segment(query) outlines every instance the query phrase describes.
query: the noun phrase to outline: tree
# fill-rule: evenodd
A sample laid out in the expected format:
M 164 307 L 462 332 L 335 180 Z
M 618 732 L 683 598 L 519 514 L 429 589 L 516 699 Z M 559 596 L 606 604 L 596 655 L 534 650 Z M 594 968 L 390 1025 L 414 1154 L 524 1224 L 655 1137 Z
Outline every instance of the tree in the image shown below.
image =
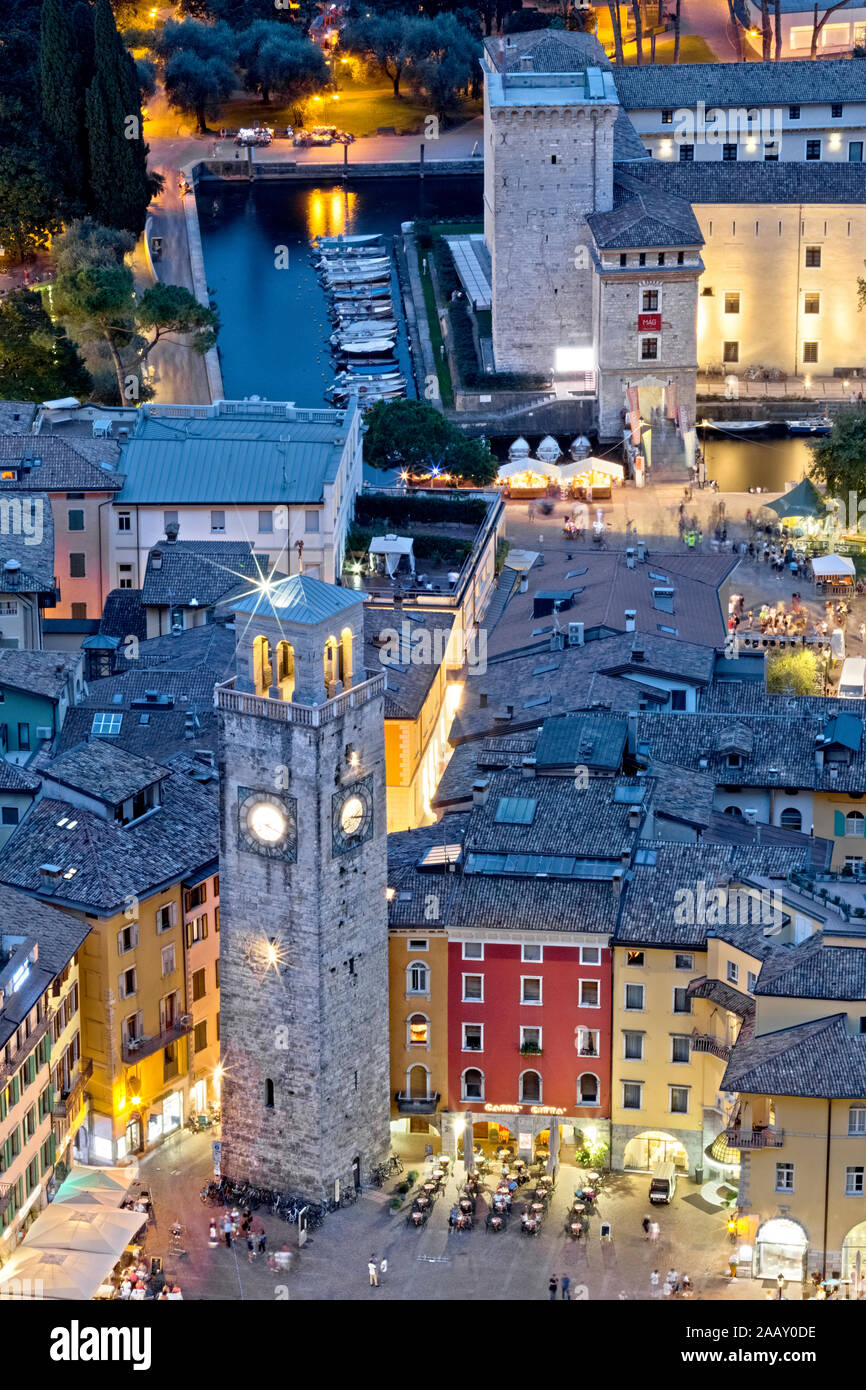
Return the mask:
M 510 35 L 541 30 L 550 27 L 552 17 L 548 14 L 540 14 L 536 9 L 518 7 L 513 9 L 504 19 L 502 28 L 504 33 Z
M 83 112 L 81 99 L 80 66 L 75 47 L 73 29 L 67 11 L 58 0 L 44 0 L 41 13 L 39 59 L 41 114 L 44 128 L 62 157 L 61 169 L 64 192 L 70 201 L 79 201 L 85 180 Z
M 642 64 L 643 58 L 642 44 L 643 42 L 643 19 L 641 5 L 641 0 L 632 0 L 632 9 L 635 26 L 636 58 L 636 65 Z
M 789 695 L 821 695 L 823 682 L 816 657 L 811 648 L 801 648 L 797 651 L 774 654 L 768 657 L 766 671 L 766 688 L 769 693 Z
M 138 329 L 153 333 L 139 354 L 138 362 L 143 364 L 159 341 L 168 334 L 193 336 L 188 345 L 192 351 L 202 355 L 215 345 L 219 326 L 219 317 L 214 307 L 201 305 L 190 291 L 180 286 L 158 283 L 146 289 L 137 302 L 135 317 Z
M 866 409 L 852 407 L 835 414 L 831 433 L 811 446 L 813 459 L 808 472 L 814 481 L 825 483 L 827 496 L 847 499 L 849 492 L 862 493 L 866 479 Z
M 239 35 L 239 62 L 244 74 L 244 88 L 249 91 L 259 91 L 265 104 L 269 104 L 272 91 L 277 91 L 285 101 L 295 101 L 319 89 L 328 79 L 328 68 L 320 48 L 294 29 L 259 19 Z
M 782 32 L 781 9 L 781 0 L 774 0 L 774 61 L 780 61 L 782 50 Z
M 89 397 L 92 382 L 74 343 L 68 338 L 64 328 L 52 322 L 38 293 L 26 289 L 13 292 L 0 302 L 0 398 L 40 402 L 70 396 Z
M 86 113 L 89 152 L 90 210 L 104 225 L 127 229 L 137 236 L 142 232 L 152 189 L 147 172 L 147 147 L 143 139 L 140 92 L 135 64 L 117 30 L 109 0 L 94 0 L 94 75 L 87 90 Z
M 676 0 L 674 15 L 674 39 L 673 62 L 675 64 L 679 63 L 681 34 L 681 8 L 682 0 Z
M 411 473 L 429 473 L 433 468 L 480 483 L 489 482 L 495 474 L 496 464 L 485 441 L 466 438 L 461 430 L 426 402 L 414 400 L 401 400 L 390 403 L 377 402 L 366 415 L 365 459 L 371 466 L 383 469 L 401 468 Z
M 141 58 L 135 60 L 136 71 L 140 93 L 143 98 L 152 98 L 156 92 L 156 71 L 155 64 L 147 59 Z
M 609 13 L 613 32 L 615 52 L 615 60 L 617 64 L 624 64 L 624 55 L 619 0 L 607 0 L 607 6 Z
M 769 7 L 769 0 L 761 0 L 761 23 L 762 45 L 762 60 L 767 61 L 771 58 L 772 35 L 770 14 Z
M 424 95 L 440 119 L 459 104 L 459 95 L 470 88 L 481 51 L 479 41 L 459 24 L 453 16 L 442 14 L 433 21 L 421 18 L 409 21 L 406 26 L 405 49 L 409 57 L 409 76 L 414 90 Z
M 819 4 L 816 0 L 813 9 L 813 26 L 810 51 L 810 58 L 814 61 L 817 57 L 818 44 L 821 32 L 832 14 L 848 4 L 850 0 L 837 0 L 826 9 L 823 15 L 819 20 Z
M 225 23 L 207 25 L 189 19 L 179 23 L 168 19 L 157 41 L 157 50 L 165 62 L 164 83 L 167 98 L 172 106 L 195 115 L 199 131 L 203 133 L 207 131 L 207 117 L 218 115 L 220 105 L 231 95 L 236 83 L 237 38 Z
M 858 311 L 862 311 L 866 305 L 866 277 L 860 276 L 857 281 L 858 291 Z M 866 266 L 866 260 L 863 265 Z
M 395 98 L 400 98 L 400 80 L 409 59 L 405 44 L 407 17 L 398 15 L 371 15 L 349 20 L 341 33 L 340 44 L 346 51 L 369 57 L 391 81 Z

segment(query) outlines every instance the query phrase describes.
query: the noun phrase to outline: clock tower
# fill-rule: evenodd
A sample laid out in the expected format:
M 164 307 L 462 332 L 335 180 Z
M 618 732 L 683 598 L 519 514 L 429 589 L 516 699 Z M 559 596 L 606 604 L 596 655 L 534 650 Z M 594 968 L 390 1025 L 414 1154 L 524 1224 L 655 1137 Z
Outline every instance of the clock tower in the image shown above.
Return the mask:
M 234 603 L 237 680 L 218 688 L 221 796 L 220 923 L 223 1173 L 321 1202 L 357 1179 L 388 1152 L 389 1140 L 384 674 L 364 672 L 363 595 L 297 574 Z

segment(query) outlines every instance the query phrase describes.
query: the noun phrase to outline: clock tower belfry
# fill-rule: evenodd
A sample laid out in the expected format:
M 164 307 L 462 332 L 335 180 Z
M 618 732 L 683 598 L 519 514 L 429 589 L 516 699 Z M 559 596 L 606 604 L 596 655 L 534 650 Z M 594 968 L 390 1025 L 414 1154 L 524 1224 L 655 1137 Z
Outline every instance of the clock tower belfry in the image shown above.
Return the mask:
M 364 671 L 363 595 L 297 574 L 237 601 L 235 611 L 237 674 L 235 681 L 217 688 L 221 780 L 220 935 L 223 1173 L 321 1202 L 366 1172 L 388 1152 L 389 1132 L 384 674 Z

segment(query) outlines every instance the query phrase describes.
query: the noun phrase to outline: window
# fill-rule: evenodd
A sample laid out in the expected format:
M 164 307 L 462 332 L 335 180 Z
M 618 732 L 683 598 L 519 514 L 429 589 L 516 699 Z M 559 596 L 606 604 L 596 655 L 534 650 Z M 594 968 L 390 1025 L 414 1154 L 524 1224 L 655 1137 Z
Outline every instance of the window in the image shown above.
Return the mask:
M 81 532 L 85 530 L 84 515 L 84 509 L 68 509 L 68 530 L 71 532 Z
M 521 1003 L 526 1004 L 541 1004 L 542 1000 L 542 981 L 540 977 L 521 977 Z
M 171 944 L 163 948 L 161 952 L 161 974 L 163 978 L 173 973 L 176 969 L 175 950 L 175 946 L 172 942 Z
M 643 950 L 627 950 L 626 961 L 628 966 L 642 967 L 645 963 L 645 954 Z
M 158 934 L 170 929 L 176 923 L 176 905 L 173 901 L 161 906 L 156 913 L 156 927 Z
M 817 363 L 819 359 L 819 346 L 817 342 L 813 341 L 803 342 L 803 359 L 804 363 Z
M 600 1007 L 600 985 L 598 981 L 590 980 L 580 980 L 579 1006 L 584 1007 L 589 1007 L 596 1008 Z
M 222 510 L 212 510 L 210 528 L 211 532 L 225 532 L 225 512 Z
M 596 965 L 600 964 L 601 958 L 601 948 L 596 946 L 580 946 L 580 963 L 585 964 Z
M 694 144 L 680 144 L 678 154 L 679 162 L 694 162 Z
M 726 967 L 726 977 L 728 982 L 734 984 L 738 984 L 739 974 L 739 967 L 734 961 L 728 960 Z
M 641 1032 L 629 1031 L 623 1031 L 623 1038 L 624 1044 L 623 1051 L 623 1055 L 626 1060 L 643 1060 L 644 1054 L 644 1034 Z
M 91 731 L 92 736 L 115 736 L 119 734 L 122 721 L 122 714 L 110 713 L 98 713 L 93 716 Z
M 520 1074 L 519 1097 L 521 1103 L 535 1103 L 540 1104 L 542 1100 L 542 1078 L 537 1071 L 531 1070 Z
M 767 142 L 764 147 L 764 162 L 779 162 L 779 142 Z
M 685 262 L 685 253 L 682 251 L 677 251 L 677 264 L 682 266 Z
M 855 1195 L 862 1196 L 864 1192 L 864 1174 L 866 1171 L 863 1166 L 857 1165 L 852 1166 L 846 1166 L 846 1170 L 845 1195 Z
M 19 808 L 5 806 L 0 809 L 0 815 L 3 825 L 17 825 L 19 821 Z
M 463 960 L 484 960 L 484 943 L 480 942 L 463 942 L 462 953 Z
M 520 1044 L 521 1050 L 526 1049 L 526 1050 L 541 1051 L 542 1047 L 542 1029 L 537 1026 L 520 1026 Z
M 204 967 L 193 972 L 192 977 L 192 995 L 193 1001 L 199 1000 L 206 995 L 206 973 Z
M 817 161 L 821 159 L 821 145 L 822 143 L 820 139 L 808 139 L 805 143 L 805 157 L 807 161 Z
M 483 1050 L 483 1025 L 477 1024 L 463 1024 L 462 1029 L 463 1033 L 462 1050 L 467 1051 L 479 1051 Z
M 121 999 L 130 997 L 137 992 L 137 983 L 136 968 L 133 967 L 123 972 L 122 972 L 118 979 L 118 994 Z
M 658 339 L 654 337 L 645 337 L 641 339 L 641 360 L 658 360 Z
M 266 1079 L 265 1084 L 265 1108 L 272 1110 L 275 1108 L 275 1091 L 273 1079 Z
M 690 1037 L 687 1035 L 673 1035 L 671 1038 L 671 1063 L 682 1064 L 690 1062 Z
M 740 310 L 740 296 L 739 292 L 724 293 L 724 310 L 725 314 L 739 314 Z
M 820 268 L 821 264 L 821 247 L 813 246 L 807 246 L 805 250 L 805 264 L 807 268 Z
M 462 979 L 463 986 L 462 999 L 465 1001 L 483 1002 L 483 990 L 484 976 L 476 974 L 463 974 Z
M 723 361 L 727 363 L 737 363 L 739 360 L 739 341 L 725 341 L 723 345 Z
M 788 113 L 791 120 L 800 120 L 801 109 L 799 104 L 789 105 Z
M 864 814 L 858 811 L 851 811 L 844 817 L 844 834 L 847 836 L 855 836 L 862 837 L 864 833 Z
M 674 969 L 691 970 L 694 968 L 694 964 L 693 955 L 689 953 L 676 953 L 674 959 Z
M 633 1011 L 643 1011 L 644 1007 L 645 993 L 645 988 L 644 984 L 627 983 L 625 987 L 625 1009 Z
M 859 1135 L 866 1134 L 866 1105 L 859 1105 L 855 1106 L 851 1106 L 849 1110 L 848 1135 Z
M 673 109 L 663 109 L 661 115 L 661 124 L 672 124 L 673 118 Z
M 673 711 L 685 711 L 687 702 L 686 690 L 674 690 L 670 692 L 670 709 Z
M 778 1192 L 793 1192 L 794 1188 L 794 1164 L 790 1162 L 777 1162 L 775 1166 L 775 1190 Z
M 422 962 L 412 962 L 407 968 L 407 994 L 429 994 L 429 974 L 427 965 Z
M 195 1025 L 194 1032 L 194 1052 L 197 1053 L 207 1048 L 207 1021 L 203 1020 Z
M 127 533 L 131 531 L 131 512 L 119 512 L 117 515 L 117 531 L 123 533 Z
M 804 312 L 807 314 L 818 314 L 820 311 L 820 295 L 816 293 L 810 293 L 805 295 L 804 302 Z
M 802 815 L 800 810 L 796 808 L 790 807 L 783 810 L 780 817 L 780 826 L 791 830 L 800 831 L 802 828 Z
M 272 533 L 274 528 L 273 525 L 273 511 L 259 511 L 258 516 L 258 529 L 259 533 Z
M 476 1068 L 469 1068 L 462 1075 L 462 1100 L 484 1099 L 484 1073 Z
M 757 983 L 757 974 L 752 971 L 747 971 L 747 990 L 751 993 L 753 993 Z
M 123 954 L 137 946 L 138 942 L 138 922 L 130 924 L 126 927 L 117 933 L 117 944 L 118 954 Z
M 543 950 L 542 946 L 533 944 L 523 944 L 521 959 L 525 962 L 541 962 L 543 959 Z
M 642 312 L 656 312 L 659 308 L 659 292 L 655 289 L 642 291 Z
M 646 253 L 640 252 L 638 258 L 638 262 L 639 266 L 646 266 Z
M 18 742 L 19 750 L 26 750 L 30 748 L 30 727 L 28 723 L 18 723 Z
M 728 162 L 736 162 L 738 157 L 738 149 L 736 143 L 724 143 L 722 147 L 722 160 Z
M 577 1104 L 587 1106 L 593 1106 L 600 1104 L 600 1091 L 599 1080 L 594 1074 L 584 1073 L 578 1078 L 577 1097 Z
M 863 140 L 849 141 L 848 146 L 848 162 L 863 163 Z
M 86 577 L 86 556 L 82 553 L 70 553 L 69 560 L 69 574 L 70 578 L 82 578 Z
M 627 264 L 627 256 L 625 253 L 621 253 L 619 257 L 619 263 L 620 267 L 625 267 Z
M 686 987 L 679 987 L 674 989 L 673 996 L 673 1013 L 691 1014 L 691 1000 Z
M 669 1105 L 670 1113 L 677 1114 L 687 1114 L 689 1111 L 689 1087 L 675 1086 L 669 1086 Z
M 133 586 L 132 573 L 132 565 L 128 564 L 120 564 L 118 567 L 118 587 L 121 589 L 131 589 Z
M 642 1108 L 642 1083 L 625 1081 L 622 1087 L 622 1108 L 627 1109 L 638 1110 Z
M 78 602 L 71 603 L 71 615 L 73 620 L 87 620 L 87 607 L 86 603 Z
M 657 254 L 657 264 L 660 266 L 664 266 L 666 261 L 666 254 L 663 252 Z
M 189 947 L 198 942 L 206 939 L 208 934 L 208 919 L 206 913 L 198 916 L 188 922 L 186 927 L 187 945 Z
M 407 948 L 410 952 L 423 951 L 427 951 L 429 948 L 429 943 L 427 939 L 409 939 L 407 943 Z
M 425 1015 L 419 1014 L 413 1014 L 408 1021 L 407 1046 L 412 1047 L 429 1047 L 429 1022 Z
M 318 511 L 305 511 L 304 517 L 305 519 L 305 533 L 318 533 L 320 529 L 320 515 Z

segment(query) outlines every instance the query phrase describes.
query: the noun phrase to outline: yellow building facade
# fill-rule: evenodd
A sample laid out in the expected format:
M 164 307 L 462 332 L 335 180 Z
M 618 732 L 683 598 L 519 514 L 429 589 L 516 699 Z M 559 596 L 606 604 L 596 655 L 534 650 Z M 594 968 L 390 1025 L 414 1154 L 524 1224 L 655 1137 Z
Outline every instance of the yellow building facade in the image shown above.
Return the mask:
M 402 1132 L 426 1131 L 429 1119 L 435 1115 L 439 1098 L 448 1095 L 448 938 L 441 929 L 431 931 L 420 929 L 409 931 L 392 931 L 389 935 L 389 1006 L 392 1091 L 391 1104 L 392 1128 Z

